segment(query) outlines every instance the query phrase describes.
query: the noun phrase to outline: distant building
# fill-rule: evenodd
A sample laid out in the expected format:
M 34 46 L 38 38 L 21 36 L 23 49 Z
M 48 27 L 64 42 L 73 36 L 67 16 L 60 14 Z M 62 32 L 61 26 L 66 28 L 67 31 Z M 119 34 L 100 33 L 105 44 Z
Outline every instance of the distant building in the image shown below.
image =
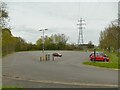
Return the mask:
M 79 47 L 81 49 L 91 49 L 95 47 L 95 45 L 91 44 L 80 44 Z

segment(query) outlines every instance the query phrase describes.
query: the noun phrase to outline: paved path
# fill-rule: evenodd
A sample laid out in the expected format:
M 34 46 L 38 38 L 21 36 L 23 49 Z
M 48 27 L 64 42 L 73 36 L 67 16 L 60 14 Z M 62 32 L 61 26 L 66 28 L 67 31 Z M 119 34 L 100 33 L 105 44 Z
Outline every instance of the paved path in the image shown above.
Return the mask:
M 3 85 L 18 85 L 22 87 L 28 87 L 33 86 L 38 87 L 54 87 L 53 83 L 58 85 L 56 87 L 79 87 L 117 87 L 118 81 L 118 71 L 107 69 L 99 68 L 83 65 L 82 62 L 87 61 L 89 60 L 88 55 L 89 57 L 89 52 L 70 51 L 58 51 L 56 52 L 60 52 L 63 55 L 62 58 L 55 58 L 55 61 L 49 60 L 51 61 L 39 61 L 39 57 L 42 53 L 43 52 L 35 51 L 32 51 L 28 52 L 19 52 L 9 55 L 8 56 L 3 58 Z M 52 53 L 56 51 L 46 51 L 46 53 L 52 54 Z M 12 84 L 8 83 L 10 82 L 14 82 Z M 21 84 L 20 83 L 20 82 L 24 83 L 23 85 Z M 28 84 L 29 81 L 29 86 Z M 30 84 L 31 82 L 31 86 Z

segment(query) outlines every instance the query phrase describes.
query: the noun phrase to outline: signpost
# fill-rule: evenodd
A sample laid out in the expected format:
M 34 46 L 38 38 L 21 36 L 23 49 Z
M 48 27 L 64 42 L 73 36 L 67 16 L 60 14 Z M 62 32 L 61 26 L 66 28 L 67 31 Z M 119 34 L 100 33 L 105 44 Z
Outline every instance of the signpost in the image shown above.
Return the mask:
M 94 62 L 96 59 L 96 49 L 94 47 Z

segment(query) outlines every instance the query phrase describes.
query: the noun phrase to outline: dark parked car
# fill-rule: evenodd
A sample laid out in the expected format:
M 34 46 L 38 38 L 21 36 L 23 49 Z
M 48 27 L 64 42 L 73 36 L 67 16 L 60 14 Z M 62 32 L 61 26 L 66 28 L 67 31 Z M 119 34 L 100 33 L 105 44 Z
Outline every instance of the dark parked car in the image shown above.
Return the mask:
M 62 57 L 62 54 L 58 53 L 53 53 L 53 56 L 60 57 Z
M 105 61 L 109 62 L 110 60 L 107 55 L 101 52 L 95 52 L 97 53 L 92 52 L 89 57 L 91 61 Z

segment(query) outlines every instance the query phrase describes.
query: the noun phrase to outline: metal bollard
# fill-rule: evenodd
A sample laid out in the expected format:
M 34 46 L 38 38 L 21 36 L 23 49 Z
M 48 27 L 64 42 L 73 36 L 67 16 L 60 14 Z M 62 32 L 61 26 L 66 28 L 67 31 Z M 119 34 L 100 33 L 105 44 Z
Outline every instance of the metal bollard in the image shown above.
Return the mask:
M 40 61 L 42 61 L 42 57 L 40 57 Z
M 46 62 L 48 60 L 47 55 L 46 53 L 45 58 Z
M 48 60 L 50 60 L 50 54 L 48 54 Z
M 54 62 L 54 56 L 52 54 L 53 60 Z

